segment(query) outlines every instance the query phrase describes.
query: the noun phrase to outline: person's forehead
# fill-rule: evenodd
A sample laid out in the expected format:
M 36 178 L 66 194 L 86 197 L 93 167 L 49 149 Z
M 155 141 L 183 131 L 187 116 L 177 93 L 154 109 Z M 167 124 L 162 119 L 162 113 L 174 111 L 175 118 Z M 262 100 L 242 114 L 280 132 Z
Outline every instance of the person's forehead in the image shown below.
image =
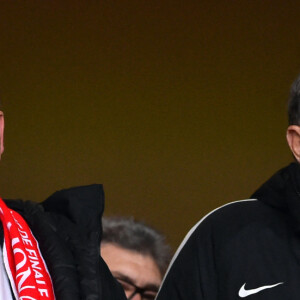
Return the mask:
M 154 260 L 150 256 L 141 254 L 137 252 L 119 247 L 113 244 L 107 243 L 101 246 L 101 254 L 103 258 L 107 264 L 113 275 L 119 274 L 131 279 L 133 283 L 140 286 L 144 286 L 146 284 L 152 284 L 159 285 L 161 281 L 161 275 L 158 267 Z

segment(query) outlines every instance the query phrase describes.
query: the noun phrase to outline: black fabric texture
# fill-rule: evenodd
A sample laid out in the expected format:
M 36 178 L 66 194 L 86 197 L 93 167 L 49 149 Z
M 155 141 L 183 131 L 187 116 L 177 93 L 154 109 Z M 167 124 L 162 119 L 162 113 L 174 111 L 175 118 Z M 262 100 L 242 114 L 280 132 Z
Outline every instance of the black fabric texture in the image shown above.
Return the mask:
M 300 200 L 299 194 L 300 186 L 300 168 L 298 164 L 293 163 L 275 174 L 254 193 L 250 199 L 227 204 L 211 213 L 201 220 L 188 235 L 175 256 L 156 300 L 228 300 L 245 298 L 251 300 L 294 300 L 299 299 L 300 289 L 300 242 L 299 232 Z M 243 288 L 246 292 L 246 296 L 242 294 Z M 259 292 L 256 288 L 262 288 Z
M 261 201 L 271 206 L 287 212 L 291 215 L 293 224 L 296 230 L 300 233 L 300 165 L 297 163 L 291 163 L 290 165 L 278 171 L 251 196 L 251 198 L 259 199 Z
M 102 185 L 90 185 L 88 186 L 77 187 L 56 192 L 43 202 L 39 204 L 28 201 L 14 200 L 5 200 L 6 204 L 11 208 L 20 213 L 29 225 L 38 242 L 52 279 L 55 293 L 57 300 L 100 300 L 104 299 L 119 300 L 126 300 L 123 290 L 110 273 L 105 263 L 100 256 L 100 244 L 102 232 L 101 219 L 104 207 L 104 196 Z

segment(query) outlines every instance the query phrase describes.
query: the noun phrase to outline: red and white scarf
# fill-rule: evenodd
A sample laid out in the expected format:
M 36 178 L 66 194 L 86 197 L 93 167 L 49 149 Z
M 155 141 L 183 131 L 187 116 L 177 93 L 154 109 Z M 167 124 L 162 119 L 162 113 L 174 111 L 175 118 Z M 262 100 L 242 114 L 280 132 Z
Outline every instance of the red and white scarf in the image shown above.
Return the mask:
M 0 219 L 3 225 L 4 234 L 3 257 L 5 266 L 15 298 L 21 300 L 55 300 L 52 282 L 46 265 L 39 248 L 38 244 L 25 220 L 16 212 L 8 208 L 0 197 Z

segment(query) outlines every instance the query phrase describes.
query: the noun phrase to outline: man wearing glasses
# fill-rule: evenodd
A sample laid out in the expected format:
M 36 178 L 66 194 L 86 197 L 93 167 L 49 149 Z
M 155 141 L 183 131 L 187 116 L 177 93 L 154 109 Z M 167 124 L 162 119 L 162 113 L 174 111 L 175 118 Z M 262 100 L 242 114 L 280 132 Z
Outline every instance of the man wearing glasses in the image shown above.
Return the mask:
M 107 264 L 113 275 L 123 287 L 127 298 L 133 300 L 153 300 L 156 295 L 167 267 L 170 260 L 170 248 L 165 242 L 165 237 L 154 229 L 143 223 L 135 221 L 131 218 L 122 218 L 103 218 L 103 236 L 101 244 L 101 255 Z

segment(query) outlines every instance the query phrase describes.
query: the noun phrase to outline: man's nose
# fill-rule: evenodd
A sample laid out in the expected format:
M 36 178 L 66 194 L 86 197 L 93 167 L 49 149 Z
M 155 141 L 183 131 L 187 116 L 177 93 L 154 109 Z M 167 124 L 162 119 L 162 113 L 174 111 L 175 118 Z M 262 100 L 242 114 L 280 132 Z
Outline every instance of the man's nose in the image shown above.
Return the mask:
M 126 292 L 126 296 L 128 300 L 142 300 L 142 296 L 141 293 L 140 293 L 136 290 L 135 292 L 130 295 L 129 296 Z
M 133 296 L 134 297 L 130 299 L 134 300 L 142 300 L 142 298 L 141 294 L 137 293 Z

